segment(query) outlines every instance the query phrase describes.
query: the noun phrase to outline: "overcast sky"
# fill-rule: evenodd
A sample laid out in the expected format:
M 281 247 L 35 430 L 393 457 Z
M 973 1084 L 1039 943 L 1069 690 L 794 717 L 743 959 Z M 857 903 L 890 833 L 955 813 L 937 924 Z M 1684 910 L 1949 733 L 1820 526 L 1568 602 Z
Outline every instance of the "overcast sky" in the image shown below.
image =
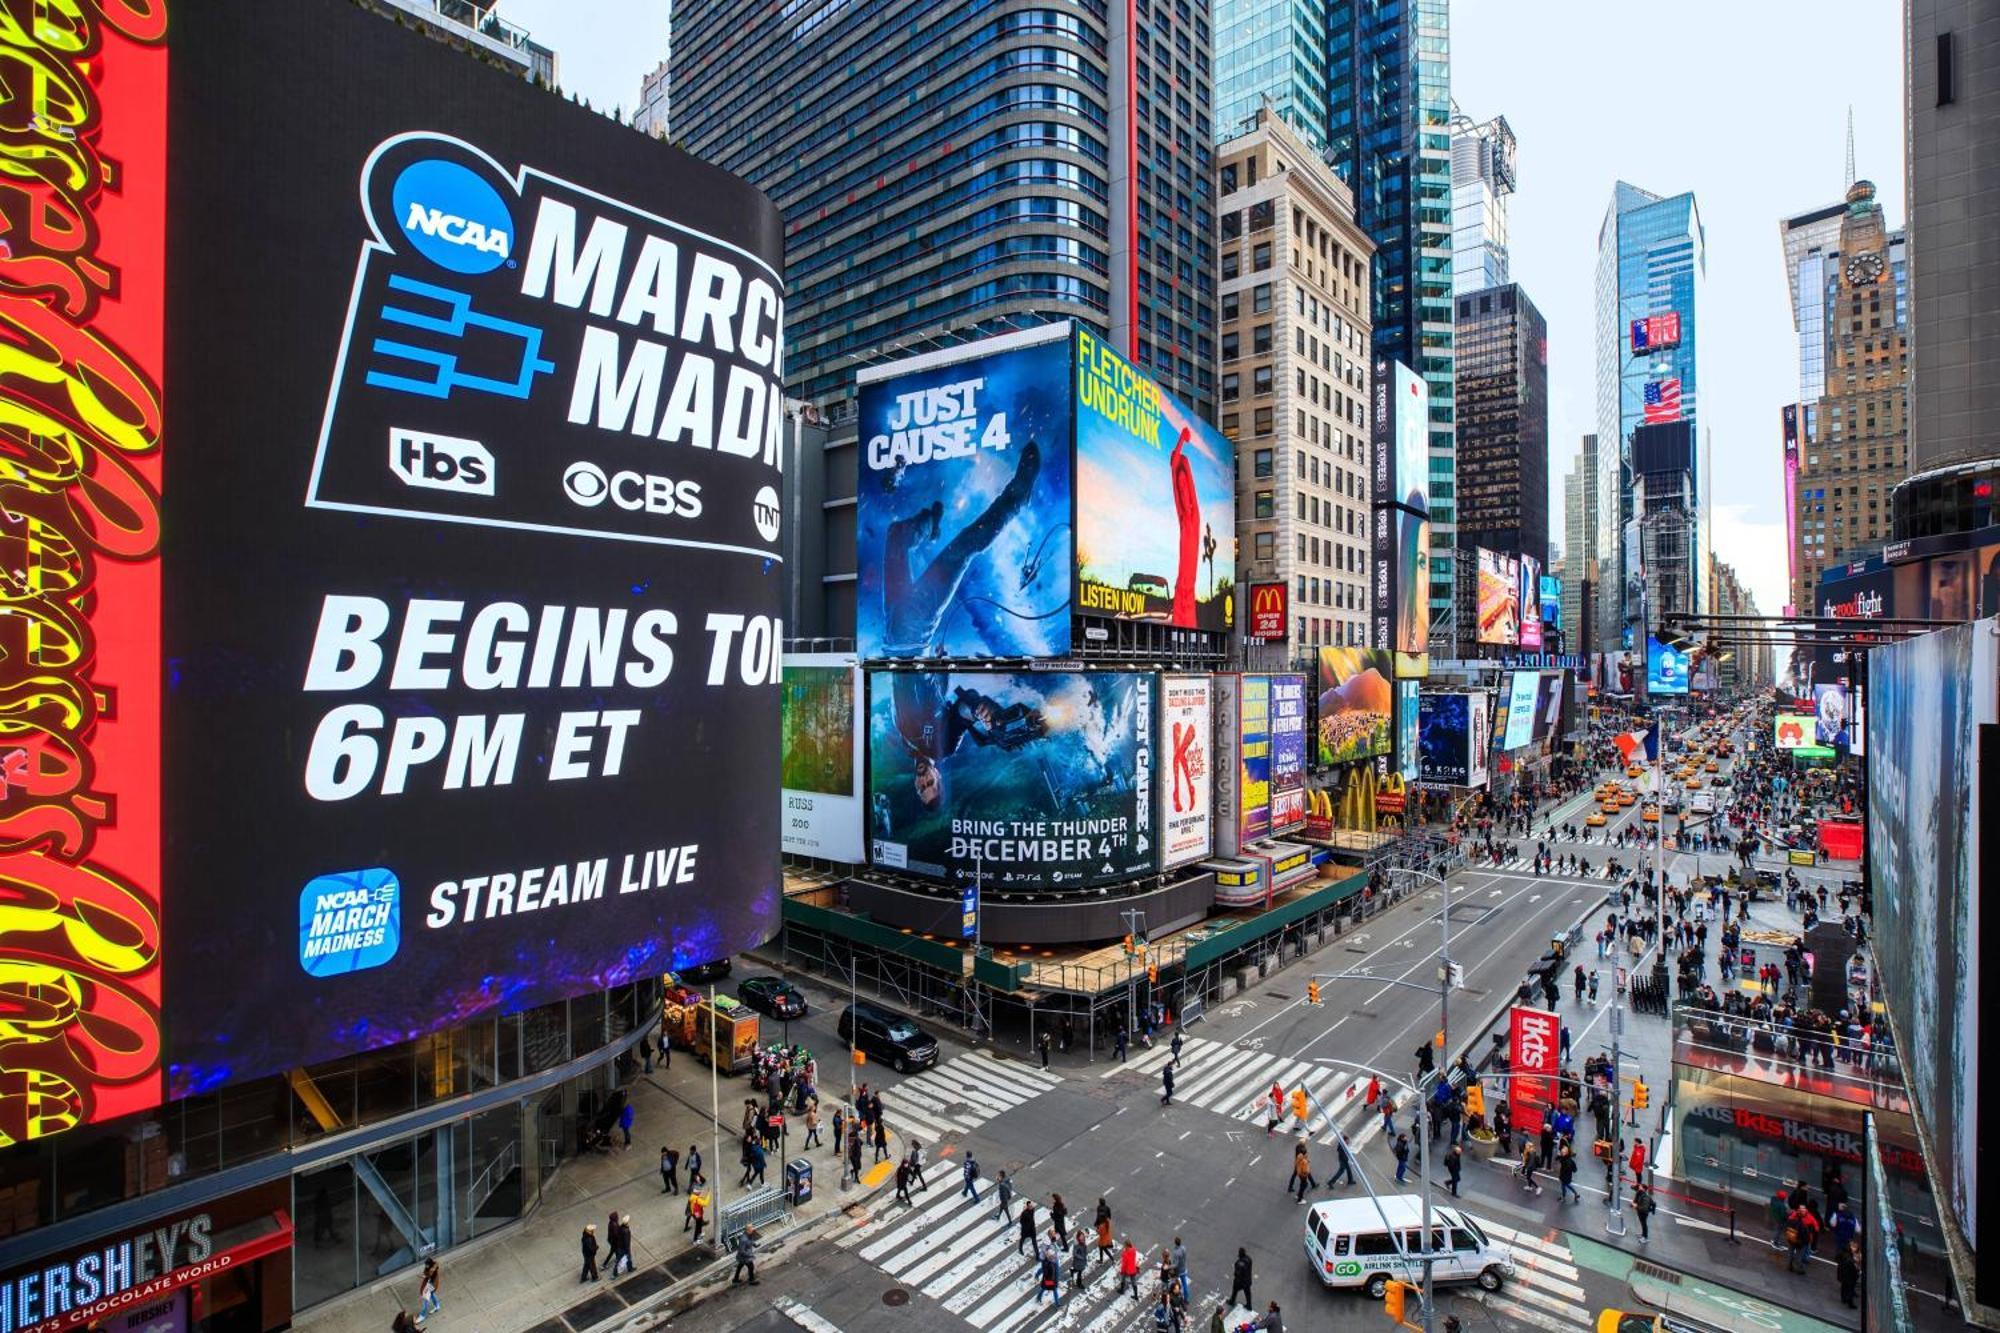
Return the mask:
M 1888 0 L 1690 0 L 1645 6 L 1585 0 L 1453 0 L 1451 33 L 1453 97 L 1476 119 L 1505 114 L 1518 137 L 1518 188 L 1511 205 L 1512 272 L 1549 321 L 1551 536 L 1562 543 L 1562 486 L 1583 435 L 1595 429 L 1595 363 L 1590 347 L 1596 238 L 1613 182 L 1620 177 L 1663 196 L 1694 189 L 1707 232 L 1707 307 L 1698 312 L 1702 378 L 1699 420 L 1712 441 L 1714 549 L 1743 575 L 1766 614 L 1783 607 L 1787 577 L 1778 424 L 1780 406 L 1797 395 L 1796 355 L 1777 225 L 1781 217 L 1840 200 L 1843 193 L 1846 114 L 1854 107 L 1857 174 L 1877 182 L 1891 228 L 1904 224 L 1900 6 Z M 640 80 L 665 54 L 668 0 L 503 0 L 502 12 L 558 51 L 563 84 L 601 108 L 635 105 Z

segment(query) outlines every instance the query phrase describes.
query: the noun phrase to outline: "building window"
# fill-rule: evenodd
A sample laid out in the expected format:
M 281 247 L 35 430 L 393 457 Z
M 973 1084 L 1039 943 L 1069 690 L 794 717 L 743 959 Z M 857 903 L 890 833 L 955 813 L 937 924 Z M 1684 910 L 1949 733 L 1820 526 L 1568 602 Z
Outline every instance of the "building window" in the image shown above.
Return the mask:
M 1221 278 L 1228 279 L 1238 277 L 1240 273 L 1240 253 L 1233 248 L 1224 250 L 1221 256 Z
M 1274 492 L 1267 490 L 1260 490 L 1255 493 L 1253 517 L 1259 520 L 1275 518 Z
M 1253 559 L 1262 562 L 1271 562 L 1275 555 L 1275 535 L 1267 531 L 1261 531 L 1253 534 Z
M 1266 394 L 1271 392 L 1273 387 L 1273 374 L 1272 367 L 1267 365 L 1253 367 L 1253 393 Z
M 1267 323 L 1254 326 L 1252 331 L 1253 339 L 1253 355 L 1267 355 L 1272 351 L 1273 343 L 1272 325 Z
M 1257 435 L 1269 435 L 1273 429 L 1273 410 L 1267 406 L 1254 409 L 1253 420 L 1253 433 Z
M 1270 478 L 1274 476 L 1274 451 L 1270 449 L 1259 449 L 1253 453 L 1253 475 L 1257 478 Z
M 1264 271 L 1270 269 L 1272 262 L 1272 247 L 1270 242 L 1260 242 L 1253 245 L 1252 271 Z
M 1221 397 L 1224 402 L 1234 401 L 1239 397 L 1240 387 L 1240 376 L 1236 373 L 1232 372 L 1222 375 Z
M 1253 303 L 1253 313 L 1268 313 L 1272 307 L 1272 286 L 1268 283 L 1258 285 L 1252 289 Z

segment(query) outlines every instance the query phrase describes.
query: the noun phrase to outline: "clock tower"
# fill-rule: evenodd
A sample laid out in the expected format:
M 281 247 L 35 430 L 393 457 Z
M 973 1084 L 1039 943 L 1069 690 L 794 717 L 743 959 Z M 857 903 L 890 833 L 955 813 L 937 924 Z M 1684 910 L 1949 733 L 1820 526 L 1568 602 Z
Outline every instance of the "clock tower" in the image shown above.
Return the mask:
M 1890 535 L 1890 491 L 1908 475 L 1905 393 L 1908 372 L 1907 301 L 1903 234 L 1888 232 L 1873 184 L 1862 179 L 1848 189 L 1840 227 L 1837 258 L 1827 266 L 1824 292 L 1825 390 L 1818 402 L 1805 404 L 1795 501 L 1800 547 L 1794 601 L 1802 614 L 1822 614 L 1817 591 L 1823 570 L 1877 554 Z

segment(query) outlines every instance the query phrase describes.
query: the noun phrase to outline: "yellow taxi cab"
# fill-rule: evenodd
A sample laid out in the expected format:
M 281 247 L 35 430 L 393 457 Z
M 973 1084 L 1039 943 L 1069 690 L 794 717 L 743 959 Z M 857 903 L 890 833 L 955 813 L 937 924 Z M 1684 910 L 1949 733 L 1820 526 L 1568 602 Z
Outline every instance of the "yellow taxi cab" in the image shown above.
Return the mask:
M 1720 771 L 1719 763 L 1715 760 L 1711 759 L 1705 764 L 1704 769 L 1706 773 L 1713 774 Z
M 1606 814 L 1600 810 L 1587 816 L 1584 822 L 1589 827 L 1603 827 L 1607 822 Z
M 1697 791 L 1702 789 L 1704 784 L 1699 778 L 1690 778 L 1686 783 L 1686 789 L 1690 791 Z
M 1630 792 L 1621 792 L 1617 802 L 1623 808 L 1629 808 L 1636 804 L 1637 800 L 1636 796 Z
M 1659 823 L 1661 818 L 1659 808 L 1649 803 L 1641 809 L 1641 818 L 1643 822 L 1652 823 Z
M 1626 775 L 1629 779 L 1637 779 L 1642 776 L 1642 770 L 1636 765 L 1627 766 Z
M 1593 1333 L 1703 1333 L 1703 1329 L 1665 1315 L 1627 1311 L 1614 1308 L 1606 1308 L 1598 1313 Z

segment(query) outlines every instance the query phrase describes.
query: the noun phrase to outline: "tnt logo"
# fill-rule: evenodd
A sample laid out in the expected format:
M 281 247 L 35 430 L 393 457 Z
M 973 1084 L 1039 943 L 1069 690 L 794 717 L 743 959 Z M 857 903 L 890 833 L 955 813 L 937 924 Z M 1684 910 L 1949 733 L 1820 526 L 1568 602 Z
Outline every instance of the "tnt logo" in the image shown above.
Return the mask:
M 399 174 L 391 194 L 395 217 L 406 238 L 423 257 L 451 272 L 470 275 L 490 272 L 509 260 L 514 232 L 513 217 L 497 191 L 469 167 L 443 159 L 424 159 L 411 164 Z
M 758 533 L 766 541 L 776 540 L 780 530 L 780 504 L 777 492 L 772 486 L 763 486 L 753 499 L 753 522 Z
M 390 432 L 389 463 L 392 471 L 408 486 L 488 496 L 495 495 L 495 459 L 478 441 L 393 428 Z
M 393 871 L 381 867 L 319 876 L 304 886 L 299 898 L 299 962 L 306 974 L 323 978 L 381 966 L 393 959 L 400 947 L 399 880 Z

